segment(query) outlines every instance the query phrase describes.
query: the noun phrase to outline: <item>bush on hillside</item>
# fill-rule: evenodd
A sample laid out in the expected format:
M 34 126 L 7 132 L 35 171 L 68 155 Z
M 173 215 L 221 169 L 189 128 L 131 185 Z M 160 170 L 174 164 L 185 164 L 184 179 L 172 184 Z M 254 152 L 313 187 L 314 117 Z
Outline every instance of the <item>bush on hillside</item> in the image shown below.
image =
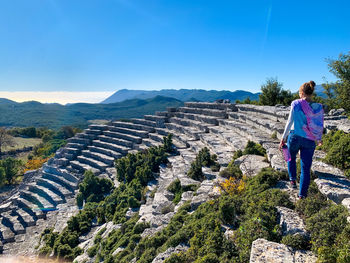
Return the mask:
M 252 141 L 248 141 L 248 142 L 245 148 L 242 153 L 243 155 L 252 154 L 264 156 L 266 154 L 266 150 L 259 144 Z
M 341 169 L 345 170 L 345 174 L 350 178 L 350 134 L 347 134 L 342 131 L 332 131 L 327 134 L 323 136 L 323 142 L 322 149 L 326 151 L 325 161 Z
M 84 178 L 83 180 L 79 185 L 79 192 L 77 198 L 77 202 L 78 206 L 82 207 L 82 200 L 86 202 L 99 202 L 103 200 L 105 196 L 109 194 L 113 188 L 113 183 L 111 180 L 104 178 L 100 178 L 96 176 L 90 171 L 86 171 L 84 174 Z
M 201 181 L 205 179 L 202 169 L 203 166 L 208 167 L 212 167 L 210 168 L 214 171 L 218 171 L 220 169 L 220 165 L 217 161 L 217 157 L 215 154 L 211 155 L 209 150 L 206 146 L 204 148 L 200 150 L 195 159 L 191 164 L 190 170 L 188 171 L 187 175 L 191 178 L 198 181 Z

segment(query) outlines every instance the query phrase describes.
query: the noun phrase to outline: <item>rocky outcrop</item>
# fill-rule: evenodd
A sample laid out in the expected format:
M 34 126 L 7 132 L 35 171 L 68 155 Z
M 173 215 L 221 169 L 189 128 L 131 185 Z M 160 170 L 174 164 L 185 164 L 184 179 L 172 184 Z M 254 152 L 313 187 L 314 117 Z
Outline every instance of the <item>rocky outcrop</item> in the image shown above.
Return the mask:
M 284 262 L 293 263 L 314 263 L 317 261 L 317 257 L 313 253 L 309 251 L 302 251 L 294 250 L 286 245 L 280 244 L 273 242 L 268 241 L 264 239 L 256 239 L 252 244 L 250 259 L 250 263 L 265 263 L 269 262 L 278 263 L 286 263 Z
M 303 221 L 298 214 L 294 210 L 284 207 L 277 207 L 277 210 L 279 214 L 280 221 L 280 225 L 282 232 L 283 236 L 287 235 L 291 235 L 300 234 L 306 236 L 308 235 Z
M 189 248 L 189 246 L 185 244 L 181 244 L 175 247 L 176 248 L 172 247 L 168 248 L 165 252 L 158 254 L 156 258 L 151 262 L 153 263 L 161 263 L 163 262 L 173 254 L 175 253 L 179 253 L 185 251 Z
M 270 165 L 266 160 L 264 156 L 254 155 L 244 155 L 235 160 L 234 164 L 239 166 L 240 169 L 244 175 L 249 176 L 254 176 L 260 172 L 263 168 L 266 168 L 270 166 Z

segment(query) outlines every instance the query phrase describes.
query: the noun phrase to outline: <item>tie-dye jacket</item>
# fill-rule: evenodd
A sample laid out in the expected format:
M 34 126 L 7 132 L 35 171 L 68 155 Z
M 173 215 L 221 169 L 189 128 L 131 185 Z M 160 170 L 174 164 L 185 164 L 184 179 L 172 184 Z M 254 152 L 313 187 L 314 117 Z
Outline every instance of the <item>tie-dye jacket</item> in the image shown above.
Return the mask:
M 296 99 L 291 104 L 291 108 L 289 116 L 282 138 L 286 140 L 293 123 L 294 123 L 294 134 L 298 135 L 305 138 L 312 140 L 321 140 L 323 131 L 324 110 L 323 109 L 322 104 L 316 103 L 309 103 L 304 99 Z

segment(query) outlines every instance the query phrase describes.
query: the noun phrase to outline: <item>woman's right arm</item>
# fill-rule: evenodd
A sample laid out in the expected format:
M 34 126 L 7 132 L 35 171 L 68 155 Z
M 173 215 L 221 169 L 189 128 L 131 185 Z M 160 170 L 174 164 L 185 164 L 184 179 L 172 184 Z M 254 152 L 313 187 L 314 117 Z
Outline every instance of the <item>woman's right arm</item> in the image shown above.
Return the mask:
M 279 147 L 281 149 L 284 144 L 286 143 L 288 135 L 290 131 L 294 121 L 294 108 L 295 107 L 291 106 L 290 113 L 289 112 L 289 117 L 285 126 L 284 133 L 283 133 Z

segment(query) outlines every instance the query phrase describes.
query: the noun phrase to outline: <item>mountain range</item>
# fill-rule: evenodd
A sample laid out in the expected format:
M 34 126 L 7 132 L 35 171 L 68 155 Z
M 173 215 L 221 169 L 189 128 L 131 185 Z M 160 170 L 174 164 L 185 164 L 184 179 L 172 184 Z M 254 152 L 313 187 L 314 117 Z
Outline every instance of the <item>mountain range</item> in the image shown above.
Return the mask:
M 178 107 L 183 105 L 183 102 L 174 98 L 158 96 L 148 99 L 132 99 L 121 102 L 108 104 L 100 104 L 78 103 L 66 105 L 56 104 L 45 104 L 35 101 L 31 101 L 19 103 L 6 99 L 0 99 L 0 127 L 4 126 L 9 127 L 27 127 L 32 126 L 39 127 L 58 128 L 66 125 L 70 125 L 78 127 L 85 128 L 90 120 L 112 120 L 128 118 L 139 118 L 147 114 L 154 114 L 155 111 L 162 111 L 169 107 Z
M 247 91 L 239 90 L 234 91 L 216 90 L 189 89 L 182 89 L 178 90 L 172 89 L 165 89 L 157 91 L 155 90 L 150 91 L 142 90 L 135 90 L 121 89 L 116 92 L 112 95 L 100 103 L 106 104 L 120 102 L 127 99 L 146 99 L 151 98 L 157 96 L 161 96 L 173 98 L 183 101 L 207 101 L 212 102 L 219 99 L 228 99 L 232 102 L 235 102 L 237 100 L 243 100 L 248 97 L 252 100 L 257 100 L 260 93 L 252 93 Z

